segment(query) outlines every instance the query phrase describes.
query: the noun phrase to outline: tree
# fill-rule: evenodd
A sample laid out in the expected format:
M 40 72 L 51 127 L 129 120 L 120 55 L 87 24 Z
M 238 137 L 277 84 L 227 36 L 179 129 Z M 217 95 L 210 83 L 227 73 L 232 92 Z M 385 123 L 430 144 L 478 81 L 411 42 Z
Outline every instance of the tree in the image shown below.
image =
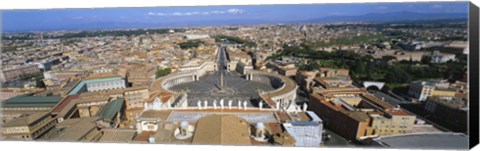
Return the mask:
M 184 49 L 193 48 L 194 48 L 198 47 L 202 42 L 198 40 L 188 40 L 188 41 L 177 44 L 181 47 L 180 48 Z
M 162 77 L 167 75 L 171 73 L 171 68 L 163 68 L 165 69 L 161 69 L 157 70 L 156 74 L 156 78 Z
M 300 67 L 302 68 L 299 69 L 309 71 L 314 71 L 312 70 L 318 69 L 320 68 L 320 64 L 316 61 L 312 61 L 308 64 Z
M 388 55 L 387 56 L 383 56 L 382 59 L 383 61 L 388 63 L 389 62 L 392 60 L 396 60 L 396 57 Z
M 385 76 L 385 81 L 389 82 L 390 83 L 410 83 L 411 81 L 411 76 L 404 70 L 400 67 L 398 66 L 394 66 L 389 70 L 388 70 Z
M 365 62 L 361 61 L 356 61 L 356 63 L 352 66 L 354 66 L 353 70 L 354 68 L 354 72 L 355 72 L 359 75 L 365 75 L 366 73 L 366 66 Z
M 37 78 L 36 81 L 36 87 L 39 88 L 45 88 L 46 86 L 43 80 L 39 78 Z
M 424 64 L 430 64 L 432 60 L 431 57 L 427 56 L 423 56 L 421 60 L 421 63 Z

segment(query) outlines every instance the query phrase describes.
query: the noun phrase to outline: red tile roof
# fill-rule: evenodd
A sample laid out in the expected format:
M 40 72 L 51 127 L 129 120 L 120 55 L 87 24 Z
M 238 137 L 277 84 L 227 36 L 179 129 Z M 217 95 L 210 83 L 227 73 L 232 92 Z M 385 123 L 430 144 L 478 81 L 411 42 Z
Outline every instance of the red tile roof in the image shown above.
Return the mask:
M 65 98 L 53 109 L 52 114 L 57 114 L 61 111 L 70 103 L 75 99 L 76 99 L 81 95 L 79 94 L 74 94 L 76 95 L 71 95 Z
M 387 109 L 386 112 L 391 115 L 402 116 L 414 116 L 410 114 L 402 109 Z

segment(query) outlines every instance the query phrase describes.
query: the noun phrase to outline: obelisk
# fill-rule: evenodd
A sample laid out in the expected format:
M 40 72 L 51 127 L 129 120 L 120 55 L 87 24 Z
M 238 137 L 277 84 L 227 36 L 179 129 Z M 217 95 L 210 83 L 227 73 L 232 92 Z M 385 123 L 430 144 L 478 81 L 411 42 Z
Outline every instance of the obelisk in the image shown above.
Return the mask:
M 220 80 L 220 89 L 223 91 L 224 84 L 224 80 L 223 73 L 221 73 Z

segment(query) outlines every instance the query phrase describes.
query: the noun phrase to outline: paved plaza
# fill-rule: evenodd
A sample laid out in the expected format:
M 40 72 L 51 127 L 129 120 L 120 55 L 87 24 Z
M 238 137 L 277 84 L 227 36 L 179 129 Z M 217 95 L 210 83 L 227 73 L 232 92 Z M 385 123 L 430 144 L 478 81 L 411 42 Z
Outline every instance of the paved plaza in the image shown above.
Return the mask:
M 225 54 L 225 49 L 222 49 L 217 56 L 217 62 L 220 67 L 218 71 L 208 73 L 204 76 L 200 77 L 198 81 L 179 84 L 171 87 L 170 90 L 177 91 L 185 91 L 189 96 L 189 102 L 188 106 L 193 107 L 199 106 L 197 104 L 198 100 L 203 104 L 206 99 L 208 102 L 208 106 L 213 106 L 214 100 L 217 100 L 217 105 L 219 105 L 221 99 L 225 100 L 225 105 L 227 105 L 228 101 L 232 99 L 232 105 L 236 107 L 239 100 L 243 101 L 247 100 L 247 106 L 251 107 L 258 106 L 258 102 L 260 99 L 259 92 L 264 91 L 270 91 L 275 90 L 276 87 L 272 85 L 273 82 L 267 77 L 256 77 L 259 78 L 263 78 L 260 80 L 246 80 L 243 75 L 235 71 L 227 71 L 225 68 L 226 55 Z M 221 86 L 221 82 L 220 78 L 223 73 L 224 80 L 223 87 Z
M 214 100 L 220 101 L 218 100 L 224 99 L 226 104 L 228 100 L 234 100 L 233 105 L 235 106 L 238 100 L 247 100 L 248 106 L 252 107 L 252 103 L 256 100 L 260 99 L 259 92 L 262 91 L 270 91 L 275 89 L 270 83 L 270 81 L 261 82 L 257 81 L 248 81 L 241 77 L 242 75 L 236 72 L 228 72 L 224 77 L 224 86 L 222 90 L 220 88 L 219 72 L 211 72 L 204 76 L 199 78 L 199 81 L 192 82 L 176 85 L 170 88 L 171 90 L 176 91 L 185 91 L 189 96 L 189 106 L 197 106 L 197 101 L 208 101 L 209 106 L 213 105 Z

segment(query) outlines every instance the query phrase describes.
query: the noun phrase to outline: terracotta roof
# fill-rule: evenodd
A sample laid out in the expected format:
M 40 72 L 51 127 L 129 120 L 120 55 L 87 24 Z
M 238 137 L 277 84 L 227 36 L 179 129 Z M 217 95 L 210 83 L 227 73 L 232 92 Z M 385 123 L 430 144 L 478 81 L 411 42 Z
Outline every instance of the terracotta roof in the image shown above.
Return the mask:
M 327 89 L 323 90 L 320 92 L 319 92 L 320 94 L 326 96 L 324 95 L 333 94 L 340 94 L 345 93 L 356 94 L 360 94 L 367 93 L 367 91 L 363 89 L 357 88 L 352 88 L 350 89 Z
M 234 115 L 211 115 L 202 118 L 198 120 L 192 143 L 195 144 L 214 144 L 219 145 L 217 144 L 226 145 L 251 145 L 250 138 L 248 128 L 249 126 L 246 120 Z
M 329 87 L 329 84 L 323 80 L 323 78 L 319 76 L 318 76 L 313 79 L 313 80 L 321 85 L 325 87 Z
M 56 114 L 60 113 L 63 109 L 75 99 L 76 99 L 81 95 L 77 94 L 74 94 L 76 95 L 72 95 L 68 96 L 65 98 L 53 109 L 52 114 Z
M 386 112 L 391 115 L 402 116 L 414 116 L 412 115 L 411 114 L 407 112 L 402 109 L 387 109 Z
M 369 101 L 377 105 L 378 105 L 384 109 L 384 110 L 393 108 L 393 106 L 382 100 L 370 94 L 362 94 L 361 96 L 368 100 Z
M 369 120 L 371 118 L 367 115 L 368 114 L 364 112 L 350 111 L 342 111 L 342 113 L 357 121 L 361 122 L 365 122 Z
M 276 107 L 276 103 L 268 97 L 264 96 L 266 95 L 261 95 L 261 97 L 266 103 L 267 104 L 271 107 L 274 108 Z
M 164 103 L 166 103 L 172 96 L 173 98 L 173 94 L 171 93 L 162 93 L 160 94 L 161 98 L 161 102 Z

